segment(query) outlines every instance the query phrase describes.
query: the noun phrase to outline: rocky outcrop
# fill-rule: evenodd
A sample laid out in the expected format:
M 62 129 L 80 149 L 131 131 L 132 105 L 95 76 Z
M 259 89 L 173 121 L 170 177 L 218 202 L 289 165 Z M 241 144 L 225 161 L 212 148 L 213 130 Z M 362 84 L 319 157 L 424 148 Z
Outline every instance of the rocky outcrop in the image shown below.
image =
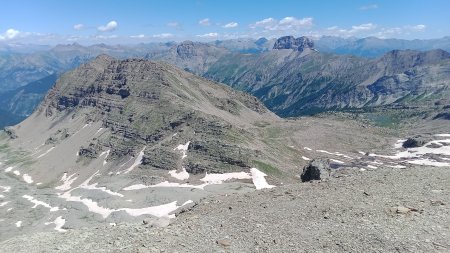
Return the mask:
M 304 167 L 301 176 L 301 180 L 302 182 L 306 182 L 314 180 L 322 180 L 330 177 L 331 168 L 328 160 L 320 159 L 313 159 L 309 164 Z
M 313 49 L 314 45 L 314 42 L 310 39 L 304 36 L 297 38 L 292 37 L 294 36 L 286 36 L 279 38 L 275 43 L 272 49 L 292 49 L 292 50 L 301 52 L 305 50 L 306 48 Z
M 410 148 L 421 147 L 427 143 L 428 142 L 432 140 L 431 138 L 427 138 L 422 136 L 417 136 L 409 138 L 402 144 L 403 149 L 404 148 Z

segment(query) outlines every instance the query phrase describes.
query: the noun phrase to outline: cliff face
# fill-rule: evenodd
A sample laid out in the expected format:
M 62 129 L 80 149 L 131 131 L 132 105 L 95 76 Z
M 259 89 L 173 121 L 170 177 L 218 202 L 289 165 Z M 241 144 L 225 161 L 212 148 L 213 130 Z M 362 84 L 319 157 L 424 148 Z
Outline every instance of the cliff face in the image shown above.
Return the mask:
M 313 49 L 314 47 L 314 42 L 310 39 L 307 37 L 303 36 L 298 38 L 294 38 L 293 36 L 286 36 L 279 38 L 275 43 L 272 49 L 292 49 L 292 50 L 301 52 L 305 50 L 306 48 Z

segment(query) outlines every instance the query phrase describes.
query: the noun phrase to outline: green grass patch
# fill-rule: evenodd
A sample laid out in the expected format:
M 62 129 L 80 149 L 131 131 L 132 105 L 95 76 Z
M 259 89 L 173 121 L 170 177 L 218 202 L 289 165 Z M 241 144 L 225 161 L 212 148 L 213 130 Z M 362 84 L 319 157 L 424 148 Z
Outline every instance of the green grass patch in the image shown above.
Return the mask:
M 278 176 L 282 175 L 281 171 L 277 168 L 271 165 L 260 161 L 254 160 L 252 161 L 252 165 L 268 175 L 271 175 Z

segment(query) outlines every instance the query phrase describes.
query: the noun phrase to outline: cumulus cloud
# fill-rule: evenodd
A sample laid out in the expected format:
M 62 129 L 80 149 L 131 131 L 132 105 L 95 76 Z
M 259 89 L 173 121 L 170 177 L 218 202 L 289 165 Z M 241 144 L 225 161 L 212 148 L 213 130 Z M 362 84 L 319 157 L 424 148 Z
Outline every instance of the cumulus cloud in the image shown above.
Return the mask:
M 219 34 L 214 32 L 205 34 L 199 35 L 195 35 L 198 37 L 203 38 L 207 38 L 211 39 L 213 38 L 217 38 Z
M 253 29 L 257 29 L 258 28 L 263 29 L 267 31 L 278 31 L 297 30 L 311 28 L 313 24 L 313 18 L 309 17 L 298 19 L 294 17 L 286 17 L 278 21 L 278 20 L 272 18 L 267 18 L 256 22 L 250 25 L 249 27 Z
M 152 36 L 153 38 L 162 39 L 166 39 L 173 38 L 174 36 L 173 34 L 169 33 L 164 33 L 160 34 L 156 34 Z
M 78 30 L 79 31 L 84 29 L 84 25 L 82 24 L 75 24 L 73 27 L 74 30 Z
M 277 24 L 277 21 L 273 18 L 267 18 L 256 22 L 255 23 L 250 25 L 250 28 L 254 29 L 259 28 L 263 28 L 267 30 L 271 30 L 269 29 Z
M 378 7 L 378 5 L 376 4 L 371 4 L 369 5 L 361 6 L 359 9 L 363 11 L 374 9 L 377 9 Z
M 103 26 L 99 26 L 97 29 L 102 32 L 110 32 L 116 30 L 118 26 L 118 24 L 115 20 L 111 21 L 105 25 Z
M 238 27 L 238 23 L 236 22 L 231 22 L 223 26 L 223 28 L 234 28 Z
M 20 31 L 10 28 L 11 29 L 9 29 L 5 32 L 2 34 L 0 34 L 0 40 L 9 40 L 17 38 L 21 33 Z
M 200 20 L 198 23 L 203 26 L 209 26 L 210 24 L 210 19 L 209 18 L 205 18 L 205 19 Z

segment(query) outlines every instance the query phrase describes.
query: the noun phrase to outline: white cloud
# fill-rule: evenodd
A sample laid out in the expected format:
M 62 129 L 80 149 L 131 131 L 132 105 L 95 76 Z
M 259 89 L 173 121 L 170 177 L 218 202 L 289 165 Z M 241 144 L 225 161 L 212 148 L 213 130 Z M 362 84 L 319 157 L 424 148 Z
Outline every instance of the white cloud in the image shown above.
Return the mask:
M 10 40 L 18 37 L 21 33 L 20 31 L 10 28 L 11 29 L 9 29 L 5 32 L 2 34 L 0 34 L 0 40 Z
M 380 38 L 390 38 L 401 35 L 411 35 L 411 33 L 419 32 L 423 32 L 426 28 L 426 25 L 420 24 L 418 25 L 409 25 L 401 27 L 385 28 L 381 28 L 380 31 L 375 34 L 374 35 Z
M 79 31 L 84 29 L 84 25 L 82 24 L 76 24 L 73 26 L 73 30 L 74 29 Z
M 376 4 L 371 4 L 369 5 L 361 6 L 359 9 L 363 11 L 374 9 L 377 9 L 378 7 L 378 5 Z
M 183 27 L 181 23 L 177 22 L 173 21 L 175 22 L 171 22 L 167 23 L 167 26 L 173 28 L 177 30 L 183 30 Z
M 97 39 L 103 40 L 106 39 L 115 39 L 119 37 L 116 35 L 111 35 L 107 36 L 101 35 L 97 35 L 92 38 Z
M 234 28 L 238 27 L 238 23 L 236 22 L 231 22 L 223 26 L 223 28 Z
M 250 28 L 254 29 L 259 28 L 263 28 L 267 30 L 275 25 L 276 25 L 277 21 L 273 18 L 267 18 L 256 22 L 255 23 L 250 25 Z
M 373 32 L 377 27 L 378 26 L 372 23 L 365 23 L 367 24 L 353 25 L 350 29 L 346 29 L 340 28 L 337 26 L 328 27 L 325 32 L 329 35 L 340 36 L 347 37 L 351 36 L 364 35 L 364 33 Z
M 111 21 L 107 24 L 104 26 L 99 26 L 97 29 L 102 32 L 110 32 L 116 30 L 118 26 L 118 24 L 115 20 Z
M 350 33 L 357 33 L 363 31 L 367 31 L 372 30 L 376 28 L 376 25 L 375 25 L 371 23 L 365 23 L 367 24 L 355 25 L 357 26 L 352 26 L 352 29 L 349 30 Z
M 261 28 L 267 31 L 285 31 L 290 30 L 295 31 L 297 30 L 311 28 L 313 24 L 313 18 L 309 17 L 298 19 L 294 17 L 285 17 L 279 21 L 273 18 L 267 18 L 256 22 L 250 25 L 249 27 L 253 29 Z
M 203 26 L 209 26 L 210 24 L 210 19 L 209 18 L 205 18 L 205 19 L 200 20 L 198 23 Z
M 130 36 L 130 38 L 141 39 L 142 39 L 146 37 L 144 34 L 140 34 L 138 35 L 134 35 Z
M 156 34 L 151 37 L 161 39 L 166 39 L 173 38 L 174 36 L 173 34 L 169 33 L 164 33 L 160 34 Z
M 213 38 L 217 38 L 219 34 L 214 32 L 213 33 L 209 33 L 200 35 L 196 35 L 197 37 L 204 38 L 208 38 L 212 39 Z
M 420 24 L 419 25 L 411 26 L 406 27 L 413 31 L 424 31 L 426 29 L 426 25 Z

